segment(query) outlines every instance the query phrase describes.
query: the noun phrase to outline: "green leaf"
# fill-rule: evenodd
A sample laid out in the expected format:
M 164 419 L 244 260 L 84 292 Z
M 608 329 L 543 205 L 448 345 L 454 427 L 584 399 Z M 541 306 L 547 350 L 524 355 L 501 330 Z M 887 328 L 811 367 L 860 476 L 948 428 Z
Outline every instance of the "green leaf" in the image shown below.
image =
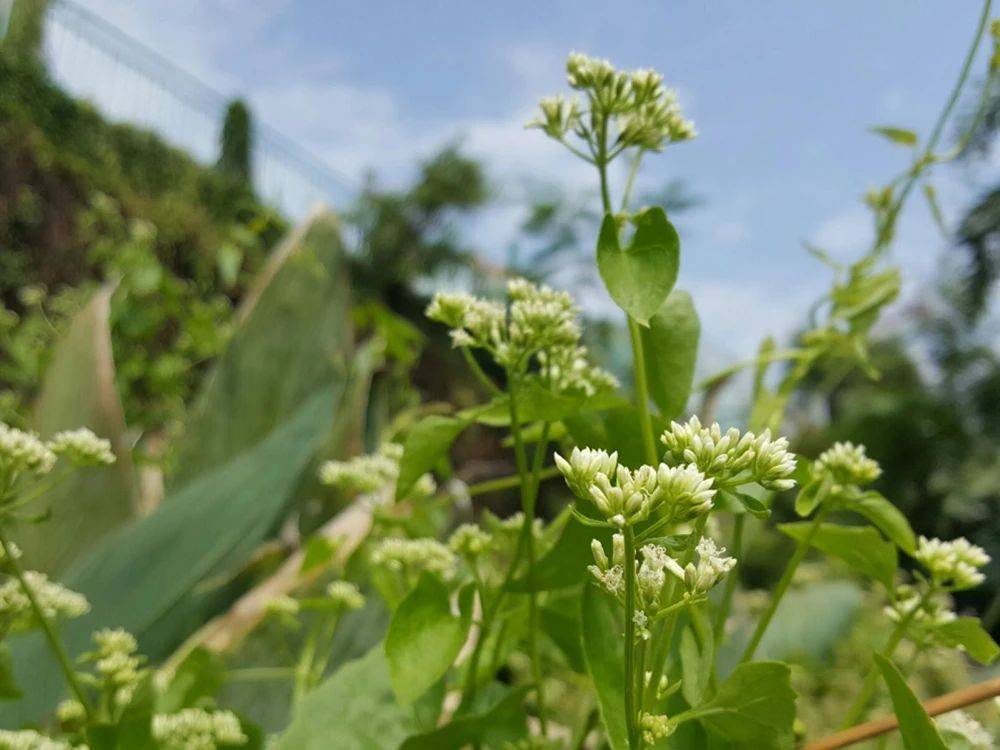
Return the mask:
M 188 655 L 175 671 L 166 688 L 161 692 L 156 701 L 156 713 L 175 713 L 183 708 L 196 705 L 200 700 L 213 698 L 226 680 L 226 665 L 220 656 L 203 648 L 197 648 Z
M 585 674 L 586 666 L 580 634 L 581 628 L 578 608 L 573 606 L 570 598 L 575 599 L 579 594 L 574 591 L 571 597 L 547 603 L 540 608 L 539 617 L 541 630 L 565 656 L 568 666 L 576 672 Z
M 584 585 L 581 603 L 581 625 L 583 646 L 588 673 L 593 681 L 608 742 L 613 750 L 628 750 L 626 719 L 624 709 L 624 672 L 623 627 L 616 602 L 593 585 Z
M 99 289 L 86 305 L 71 321 L 68 328 L 55 345 L 34 410 L 33 428 L 46 438 L 61 430 L 85 426 L 111 441 L 117 460 L 112 466 L 93 467 L 77 472 L 46 494 L 43 505 L 53 511 L 51 517 L 43 526 L 28 524 L 17 528 L 16 538 L 28 566 L 51 575 L 61 574 L 74 560 L 106 535 L 134 518 L 137 505 L 133 469 L 126 441 L 124 417 L 116 388 L 109 319 L 112 287 Z
M 18 686 L 15 678 L 9 650 L 5 645 L 0 644 L 0 700 L 4 701 L 13 700 L 19 700 L 22 696 L 22 692 Z
M 169 477 L 170 487 L 177 488 L 253 447 L 280 425 L 283 419 L 330 381 L 343 379 L 349 371 L 353 346 L 348 282 L 337 218 L 330 212 L 315 213 L 271 254 L 268 264 L 254 283 L 237 315 L 240 325 L 198 397 L 193 418 L 178 446 L 174 472 Z
M 947 750 L 946 746 L 930 718 L 893 663 L 880 654 L 875 654 L 875 658 L 889 691 L 895 713 L 898 719 L 905 750 Z
M 740 664 L 720 686 L 714 698 L 696 709 L 702 724 L 711 731 L 733 742 L 745 744 L 757 750 L 782 750 L 792 747 L 796 695 L 790 685 L 790 671 L 787 665 L 779 662 L 760 661 Z
M 393 614 L 385 640 L 385 653 L 389 664 L 392 686 L 400 702 L 405 705 L 414 702 L 447 673 L 465 642 L 470 624 L 470 607 L 460 616 L 452 615 L 448 590 L 435 575 L 424 572 L 416 586 L 403 600 Z
M 877 492 L 871 491 L 865 493 L 861 498 L 848 504 L 846 509 L 863 516 L 878 528 L 902 550 L 911 556 L 916 548 L 916 537 L 908 521 L 901 511 L 887 499 Z
M 890 126 L 871 127 L 871 132 L 882 136 L 894 143 L 909 147 L 914 147 L 917 143 L 917 134 L 911 130 Z
M 610 295 L 617 305 L 642 325 L 648 325 L 650 319 L 660 308 L 672 290 L 677 277 L 679 265 L 679 238 L 662 208 L 654 207 L 641 212 L 632 219 L 636 228 L 629 246 L 623 249 L 620 245 L 618 223 L 613 215 L 606 215 L 601 226 L 597 247 L 597 262 L 600 274 Z
M 771 515 L 771 510 L 766 506 L 762 500 L 752 495 L 745 492 L 731 491 L 723 491 L 724 499 L 730 501 L 731 511 L 738 513 L 744 511 L 757 518 L 762 519 L 768 519 Z
M 399 476 L 397 481 L 395 497 L 399 501 L 409 493 L 424 474 L 432 470 L 447 453 L 452 443 L 471 424 L 471 420 L 435 415 L 430 415 L 421 420 L 410 430 L 404 445 L 404 452 L 400 462 Z
M 810 545 L 829 555 L 838 558 L 863 575 L 875 579 L 891 590 L 898 563 L 896 546 L 883 538 L 879 532 L 869 526 L 860 526 L 854 527 L 828 523 L 821 523 L 811 539 Z M 799 522 L 778 525 L 779 530 L 797 541 L 804 541 L 810 532 L 813 522 Z
M 822 478 L 815 478 L 802 486 L 796 497 L 794 506 L 797 514 L 801 517 L 808 517 L 829 495 L 833 482 L 832 478 L 825 473 Z
M 596 538 L 607 546 L 610 542 L 612 535 L 610 529 L 592 527 L 579 521 L 574 517 L 570 517 L 563 527 L 562 533 L 554 545 L 539 559 L 534 572 L 534 591 L 549 591 L 580 584 L 587 574 L 586 567 L 594 562 L 591 550 L 591 541 Z M 510 591 L 526 592 L 532 590 L 526 574 L 512 580 L 508 585 Z
M 700 334 L 700 322 L 690 296 L 686 291 L 674 289 L 649 321 L 649 327 L 641 330 L 650 395 L 664 417 L 675 418 L 683 412 L 689 398 L 693 382 Z
M 415 712 L 396 703 L 390 683 L 389 670 L 381 647 L 376 646 L 363 657 L 346 664 L 304 698 L 289 727 L 274 743 L 274 750 L 372 750 L 376 748 L 397 748 L 409 735 L 419 730 Z
M 685 627 L 682 633 L 679 653 L 682 672 L 682 690 L 685 700 L 692 706 L 700 705 L 708 698 L 709 681 L 713 668 L 711 647 L 707 648 L 703 654 L 692 627 Z
M 984 665 L 992 664 L 1000 653 L 1000 648 L 989 633 L 982 627 L 978 618 L 972 617 L 960 617 L 954 620 L 940 624 L 935 629 L 938 635 L 950 647 L 963 649 L 974 659 Z
M 211 578 L 226 580 L 243 566 L 262 540 L 275 529 L 305 477 L 310 477 L 315 455 L 340 440 L 356 419 L 359 373 L 346 370 L 350 342 L 340 244 L 311 242 L 284 259 L 221 357 L 200 404 L 201 415 L 183 441 L 182 453 L 195 463 L 175 476 L 176 486 L 154 512 L 106 536 L 69 570 L 65 584 L 87 596 L 93 608 L 87 616 L 62 624 L 61 631 L 70 654 L 89 650 L 91 632 L 102 627 L 123 627 L 137 636 L 142 653 L 157 661 L 177 646 L 182 638 L 228 602 L 229 592 L 199 586 Z M 25 699 L 0 711 L 0 720 L 16 725 L 41 718 L 63 694 L 62 677 L 42 640 L 35 634 L 11 642 L 16 674 L 30 675 L 34 688 Z M 204 444 L 208 459 L 191 453 L 194 442 Z
M 462 748 L 470 746 L 484 744 L 490 747 L 501 747 L 508 742 L 513 743 L 527 735 L 527 723 L 523 700 L 530 688 L 520 687 L 509 691 L 500 701 L 484 712 L 459 716 L 447 724 L 435 730 L 410 737 L 400 746 L 398 750 L 440 750 L 444 748 Z

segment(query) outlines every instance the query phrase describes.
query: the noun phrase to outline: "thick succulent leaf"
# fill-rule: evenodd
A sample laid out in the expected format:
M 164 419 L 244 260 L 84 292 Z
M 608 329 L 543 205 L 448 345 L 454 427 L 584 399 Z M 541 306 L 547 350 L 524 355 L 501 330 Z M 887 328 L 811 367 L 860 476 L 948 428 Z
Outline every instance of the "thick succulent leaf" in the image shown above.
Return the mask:
M 689 293 L 675 288 L 652 317 L 647 328 L 641 330 L 650 395 L 664 417 L 674 418 L 682 414 L 690 396 L 695 370 L 700 334 L 700 322 Z
M 679 270 L 679 237 L 662 208 L 652 207 L 641 212 L 634 217 L 635 231 L 627 248 L 621 248 L 619 240 L 618 223 L 613 215 L 606 215 L 601 226 L 597 247 L 597 262 L 600 274 L 612 298 L 619 307 L 644 326 L 660 308 L 673 288 Z
M 466 640 L 470 624 L 471 607 L 459 615 L 452 614 L 448 590 L 436 576 L 425 572 L 395 610 L 385 640 L 385 653 L 389 665 L 392 685 L 398 699 L 404 705 L 412 703 L 434 685 L 451 667 Z
M 929 716 L 894 664 L 880 654 L 876 654 L 875 658 L 889 691 L 895 713 L 898 719 L 905 750 L 946 750 L 948 749 Z
M 61 430 L 87 426 L 98 435 L 111 441 L 117 460 L 112 466 L 91 468 L 76 472 L 46 495 L 43 502 L 53 512 L 45 524 L 26 524 L 18 529 L 16 536 L 29 567 L 54 575 L 61 574 L 71 562 L 110 531 L 134 518 L 136 505 L 133 469 L 126 441 L 124 417 L 116 389 L 109 323 L 111 286 L 98 291 L 71 321 L 68 328 L 56 344 L 34 410 L 33 428 L 46 438 Z
M 612 598 L 593 585 L 584 585 L 581 603 L 581 624 L 584 652 L 588 673 L 593 681 L 608 742 L 613 750 L 627 750 L 628 746 L 623 687 L 624 673 L 623 627 L 618 607 Z
M 410 737 L 400 746 L 399 750 L 441 750 L 445 748 L 463 748 L 469 746 L 485 745 L 492 748 L 504 747 L 506 742 L 513 743 L 527 735 L 527 723 L 524 708 L 524 699 L 529 688 L 523 687 L 508 691 L 501 700 L 485 711 L 459 716 L 440 728 Z
M 389 669 L 381 646 L 376 646 L 363 657 L 346 664 L 304 698 L 289 727 L 274 743 L 274 750 L 371 750 L 375 748 L 396 748 L 419 727 L 415 711 L 401 706 L 396 702 L 390 683 Z
M 283 244 L 277 248 L 240 313 L 241 323 L 199 395 L 193 416 L 180 443 L 174 472 L 169 478 L 171 487 L 177 487 L 252 448 L 282 423 L 284 419 L 333 377 L 343 378 L 348 370 L 352 349 L 352 332 L 350 322 L 348 276 L 343 265 L 343 250 L 337 219 L 330 213 L 315 214 Z
M 952 621 L 943 623 L 935 628 L 937 633 L 950 647 L 960 648 L 968 653 L 970 657 L 985 665 L 992 664 L 1000 653 L 1000 648 L 989 633 L 982 626 L 978 618 L 972 617 L 960 617 Z
M 887 588 L 891 588 L 898 564 L 896 545 L 884 539 L 873 527 L 863 526 L 852 527 L 829 523 L 822 523 L 811 537 L 810 545 L 823 552 L 839 559 L 861 574 L 879 581 Z M 803 541 L 810 534 L 811 522 L 798 522 L 778 525 L 779 530 L 797 541 Z
M 346 365 L 345 347 L 350 345 L 340 246 L 326 222 L 318 235 L 287 253 L 223 354 L 201 401 L 199 418 L 184 439 L 181 461 L 186 464 L 175 478 L 175 488 L 155 512 L 107 536 L 68 571 L 65 583 L 89 597 L 92 613 L 61 628 L 70 654 L 87 651 L 90 631 L 103 627 L 125 627 L 138 637 L 142 653 L 158 660 L 229 599 L 222 592 L 198 585 L 215 576 L 228 576 L 244 564 L 256 547 L 278 524 L 321 446 L 328 446 L 338 419 L 356 396 Z M 0 714 L 5 724 L 34 720 L 51 708 L 64 691 L 58 671 L 38 637 L 28 636 L 12 645 L 16 673 L 31 675 L 34 688 L 24 700 Z
M 760 750 L 789 750 L 792 746 L 796 695 L 790 684 L 790 671 L 786 663 L 762 661 L 740 664 L 720 686 L 714 698 L 696 710 L 705 714 L 699 718 L 709 731 L 739 745 Z

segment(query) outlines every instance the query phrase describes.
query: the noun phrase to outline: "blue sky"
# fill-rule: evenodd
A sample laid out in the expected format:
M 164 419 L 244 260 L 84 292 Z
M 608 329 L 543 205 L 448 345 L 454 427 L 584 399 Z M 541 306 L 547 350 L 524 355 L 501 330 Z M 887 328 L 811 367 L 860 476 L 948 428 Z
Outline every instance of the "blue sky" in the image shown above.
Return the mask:
M 540 96 L 564 90 L 563 62 L 569 49 L 607 57 L 620 67 L 656 67 L 678 91 L 687 114 L 697 122 L 699 138 L 650 159 L 642 180 L 646 188 L 680 177 L 705 203 L 678 219 L 683 245 L 681 283 L 692 289 L 705 322 L 706 338 L 735 356 L 751 351 L 762 334 L 788 332 L 828 283 L 826 270 L 804 253 L 800 243 L 808 238 L 848 260 L 865 246 L 870 222 L 858 199 L 868 186 L 882 182 L 905 166 L 906 152 L 866 132 L 874 124 L 902 125 L 926 134 L 956 75 L 979 13 L 979 3 L 839 0 L 835 2 L 520 2 L 320 2 L 316 0 L 91 0 L 90 8 L 221 90 L 248 95 L 260 116 L 353 177 L 373 167 L 390 183 L 404 180 L 415 161 L 457 137 L 486 161 L 500 193 L 514 195 L 526 176 L 580 190 L 592 186 L 590 170 L 536 132 L 522 129 Z M 905 266 L 911 298 L 934 270 L 942 245 L 923 207 L 915 200 L 904 222 L 896 257 Z M 471 242 L 500 258 L 518 214 L 504 208 L 469 228 Z M 952 167 L 939 182 L 947 215 L 953 218 L 975 189 L 966 173 Z

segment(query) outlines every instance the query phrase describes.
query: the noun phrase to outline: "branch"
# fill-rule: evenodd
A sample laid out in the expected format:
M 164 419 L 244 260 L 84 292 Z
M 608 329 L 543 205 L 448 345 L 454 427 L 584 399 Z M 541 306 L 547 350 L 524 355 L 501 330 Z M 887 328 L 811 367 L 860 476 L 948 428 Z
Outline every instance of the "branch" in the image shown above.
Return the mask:
M 893 715 L 867 722 L 804 745 L 802 750 L 836 750 L 891 732 L 899 727 L 898 719 Z M 921 704 L 931 717 L 946 713 L 996 697 L 1000 695 L 1000 677 L 977 684 L 925 701 Z

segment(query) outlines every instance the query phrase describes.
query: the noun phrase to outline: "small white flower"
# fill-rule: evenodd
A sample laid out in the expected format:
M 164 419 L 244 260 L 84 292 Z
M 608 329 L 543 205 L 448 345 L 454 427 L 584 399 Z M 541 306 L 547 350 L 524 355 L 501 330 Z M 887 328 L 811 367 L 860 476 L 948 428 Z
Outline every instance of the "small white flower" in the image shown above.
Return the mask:
M 713 487 L 713 479 L 704 475 L 694 464 L 689 464 L 672 467 L 662 463 L 657 470 L 657 480 L 661 493 L 663 503 L 669 507 L 678 520 L 684 520 L 707 513 L 712 509 L 716 491 Z
M 703 537 L 697 545 L 696 550 L 698 558 L 697 562 L 689 563 L 682 568 L 678 562 L 672 558 L 668 558 L 666 562 L 667 569 L 684 582 L 688 594 L 695 596 L 704 594 L 720 582 L 724 576 L 738 564 L 736 559 L 725 555 L 725 548 L 718 548 L 713 540 Z
M 11 731 L 7 730 L 0 730 L 0 750 L 74 750 L 73 746 L 65 742 L 51 739 L 32 730 Z
M 49 447 L 55 454 L 66 457 L 73 463 L 80 466 L 107 465 L 114 463 L 116 459 L 112 449 L 110 441 L 100 438 L 87 428 L 80 428 L 75 430 L 62 431 L 53 436 L 49 443 Z
M 676 730 L 676 725 L 672 723 L 666 715 L 643 713 L 640 719 L 640 729 L 642 730 L 643 742 L 651 746 L 655 744 L 660 740 L 670 736 Z
M 34 433 L 20 430 L 0 422 L 0 478 L 12 483 L 18 476 L 25 472 L 41 475 L 48 473 L 56 462 L 56 454 Z
M 864 445 L 856 445 L 850 442 L 837 442 L 818 457 L 815 463 L 815 470 L 819 473 L 828 473 L 834 481 L 842 485 L 857 485 L 861 486 L 869 484 L 877 479 L 882 474 L 878 463 L 866 455 L 866 449 Z
M 990 557 L 982 548 L 972 544 L 963 537 L 948 542 L 938 539 L 930 539 L 920 535 L 914 558 L 925 567 L 937 583 L 950 586 L 958 590 L 972 588 L 982 583 L 986 576 L 978 570 L 990 562 Z
M 554 453 L 554 460 L 558 469 L 563 475 L 569 487 L 579 496 L 588 496 L 589 488 L 599 473 L 611 477 L 616 471 L 618 460 L 617 451 L 610 454 L 603 450 L 573 447 L 568 461 L 558 453 Z
M 370 558 L 373 565 L 382 566 L 397 572 L 426 570 L 440 575 L 445 578 L 449 578 L 455 570 L 456 558 L 452 551 L 446 546 L 432 538 L 406 539 L 390 537 L 382 540 L 374 546 Z
M 43 613 L 50 619 L 69 619 L 79 617 L 89 612 L 90 607 L 85 597 L 49 580 L 45 574 L 34 571 L 26 571 L 25 579 Z M 12 631 L 16 632 L 30 629 L 38 626 L 29 600 L 20 582 L 15 577 L 0 583 L 0 615 L 10 619 Z
M 992 735 L 976 720 L 968 714 L 962 711 L 953 711 L 937 717 L 934 721 L 943 738 L 946 742 L 953 741 L 965 741 L 962 746 L 970 750 L 995 750 L 995 745 Z
M 337 604 L 347 609 L 354 610 L 362 608 L 365 603 L 365 599 L 356 585 L 350 582 L 341 580 L 332 582 L 327 586 L 326 591 L 327 596 Z
M 215 750 L 224 746 L 240 746 L 246 744 L 248 738 L 243 732 L 238 718 L 232 712 L 226 711 L 211 712 L 196 708 L 189 708 L 173 714 L 158 714 L 153 717 L 152 732 L 155 739 L 162 744 L 164 750 Z
M 453 553 L 469 558 L 478 557 L 489 552 L 493 545 L 493 536 L 475 524 L 467 523 L 456 528 L 449 539 L 448 545 Z

